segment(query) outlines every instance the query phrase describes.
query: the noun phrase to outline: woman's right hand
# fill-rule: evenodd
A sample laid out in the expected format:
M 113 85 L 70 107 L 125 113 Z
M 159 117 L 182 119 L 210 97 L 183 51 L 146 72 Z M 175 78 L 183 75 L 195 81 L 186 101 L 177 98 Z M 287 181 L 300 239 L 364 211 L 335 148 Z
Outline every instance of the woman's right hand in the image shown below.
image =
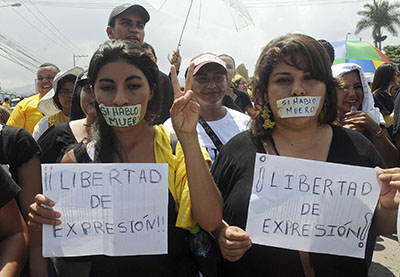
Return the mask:
M 252 243 L 248 235 L 245 231 L 240 228 L 236 226 L 229 226 L 225 225 L 220 231 L 218 239 L 219 246 L 222 254 L 225 259 L 229 261 L 234 262 L 240 259 L 247 251 L 252 245 Z
M 30 229 L 37 230 L 41 230 L 43 224 L 54 225 L 58 225 L 62 223 L 59 219 L 61 216 L 61 214 L 51 208 L 55 206 L 55 204 L 53 201 L 42 194 L 36 194 L 35 198 L 35 202 L 29 206 L 28 221 L 28 225 Z

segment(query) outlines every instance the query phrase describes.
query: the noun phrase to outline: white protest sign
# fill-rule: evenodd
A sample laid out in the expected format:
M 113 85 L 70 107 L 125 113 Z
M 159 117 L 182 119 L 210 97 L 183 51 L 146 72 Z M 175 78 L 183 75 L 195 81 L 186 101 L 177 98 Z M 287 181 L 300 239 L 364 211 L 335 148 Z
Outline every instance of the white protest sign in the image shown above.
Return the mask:
M 377 177 L 377 169 L 352 166 L 262 154 L 257 154 L 256 158 L 253 185 L 248 214 L 246 231 L 254 243 L 282 248 L 363 258 L 368 234 L 372 221 L 374 210 L 377 203 L 380 191 L 380 182 Z
M 43 225 L 43 256 L 47 257 L 96 255 L 103 254 L 111 256 L 167 254 L 168 164 L 136 164 L 122 163 L 120 164 L 42 164 L 42 179 L 43 193 L 57 204 L 53 209 L 61 213 L 61 225 L 55 226 Z
M 283 99 L 277 100 L 278 113 L 281 118 L 303 117 L 314 116 L 319 108 L 320 100 L 321 96 L 299 96 L 297 97 L 288 97 Z

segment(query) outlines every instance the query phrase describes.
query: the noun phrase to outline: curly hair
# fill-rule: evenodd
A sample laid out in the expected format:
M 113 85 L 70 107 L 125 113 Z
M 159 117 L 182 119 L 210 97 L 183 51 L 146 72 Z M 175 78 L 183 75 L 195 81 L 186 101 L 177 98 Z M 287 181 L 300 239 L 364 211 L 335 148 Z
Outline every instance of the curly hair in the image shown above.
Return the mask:
M 337 116 L 337 95 L 329 57 L 323 46 L 316 40 L 309 36 L 301 34 L 288 34 L 270 41 L 263 50 L 257 62 L 254 75 L 253 97 L 258 114 L 252 120 L 250 130 L 251 133 L 262 138 L 271 134 L 272 129 L 265 130 L 262 126 L 263 122 L 261 110 L 268 104 L 268 85 L 270 75 L 279 62 L 283 62 L 300 70 L 309 71 L 316 79 L 325 83 L 326 87 L 326 96 L 323 103 L 326 107 L 326 114 L 319 123 L 324 124 L 333 122 Z

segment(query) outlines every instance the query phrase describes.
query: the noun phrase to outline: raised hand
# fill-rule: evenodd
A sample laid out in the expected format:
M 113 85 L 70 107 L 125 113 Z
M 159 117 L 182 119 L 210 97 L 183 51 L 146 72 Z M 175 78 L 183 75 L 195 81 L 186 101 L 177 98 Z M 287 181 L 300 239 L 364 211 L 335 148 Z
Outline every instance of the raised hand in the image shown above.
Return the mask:
M 191 89 L 193 80 L 193 76 L 194 64 L 190 64 L 188 71 L 183 92 L 180 87 L 175 67 L 171 65 L 171 79 L 174 90 L 174 98 L 175 100 L 173 106 L 171 107 L 170 114 L 173 126 L 179 140 L 183 138 L 182 136 L 189 135 L 197 135 L 196 127 L 198 122 L 200 106 L 197 101 Z

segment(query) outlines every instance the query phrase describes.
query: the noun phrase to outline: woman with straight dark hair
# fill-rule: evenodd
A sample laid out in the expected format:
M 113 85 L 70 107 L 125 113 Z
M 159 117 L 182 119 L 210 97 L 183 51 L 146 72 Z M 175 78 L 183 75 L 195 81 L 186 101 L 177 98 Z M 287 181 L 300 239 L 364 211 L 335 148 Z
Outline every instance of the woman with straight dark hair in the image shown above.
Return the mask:
M 384 63 L 378 67 L 375 73 L 372 85 L 372 91 L 374 98 L 375 106 L 378 107 L 384 118 L 386 123 L 386 127 L 390 135 L 392 134 L 394 119 L 394 101 L 397 95 L 398 91 L 400 87 L 400 74 L 398 68 L 395 64 L 391 63 Z
M 185 238 L 191 228 L 197 223 L 205 230 L 214 231 L 220 223 L 222 216 L 222 204 L 221 197 L 208 169 L 210 159 L 205 150 L 200 149 L 196 129 L 199 113 L 199 106 L 191 90 L 180 91 L 175 69 L 172 73 L 176 99 L 171 110 L 172 122 L 179 141 L 174 155 L 170 143 L 170 133 L 161 125 L 153 125 L 157 120 L 160 113 L 161 96 L 158 88 L 159 72 L 157 66 L 142 49 L 128 42 L 115 40 L 106 42 L 94 53 L 89 66 L 88 77 L 96 99 L 97 122 L 93 132 L 92 140 L 79 143 L 63 157 L 62 163 L 168 163 L 168 185 L 169 191 L 168 218 L 168 255 L 148 255 L 121 257 L 107 257 L 93 258 L 91 272 L 92 276 L 198 276 L 198 272 L 194 264 Z M 30 217 L 33 225 L 47 224 L 58 225 L 60 221 L 55 212 L 41 205 L 51 206 L 58 210 L 52 201 L 42 195 L 38 195 L 35 202 L 31 207 Z M 105 111 L 116 107 L 140 111 L 134 115 L 114 117 Z M 185 87 L 190 88 L 192 78 L 188 78 Z M 189 70 L 189 75 L 193 76 L 193 64 Z
M 337 116 L 337 96 L 329 58 L 323 46 L 313 38 L 300 34 L 288 34 L 272 41 L 264 48 L 256 64 L 253 95 L 258 114 L 253 120 L 250 131 L 241 133 L 225 144 L 213 165 L 211 171 L 224 199 L 223 224 L 214 233 L 218 239 L 221 251 L 226 260 L 223 269 L 224 276 L 368 276 L 368 254 L 372 253 L 375 240 L 374 231 L 390 233 L 395 230 L 395 218 L 398 201 L 394 200 L 393 194 L 384 194 L 388 191 L 396 194 L 396 186 L 383 183 L 382 195 L 374 217 L 374 230 L 370 230 L 366 248 L 367 258 L 361 259 L 325 254 L 311 253 L 261 245 L 253 245 L 248 235 L 245 231 L 253 182 L 256 152 L 326 162 L 372 167 L 386 165 L 373 146 L 365 137 L 358 133 L 332 124 Z M 282 102 L 295 103 L 295 101 L 310 99 L 309 111 L 300 116 L 284 115 L 280 109 Z

